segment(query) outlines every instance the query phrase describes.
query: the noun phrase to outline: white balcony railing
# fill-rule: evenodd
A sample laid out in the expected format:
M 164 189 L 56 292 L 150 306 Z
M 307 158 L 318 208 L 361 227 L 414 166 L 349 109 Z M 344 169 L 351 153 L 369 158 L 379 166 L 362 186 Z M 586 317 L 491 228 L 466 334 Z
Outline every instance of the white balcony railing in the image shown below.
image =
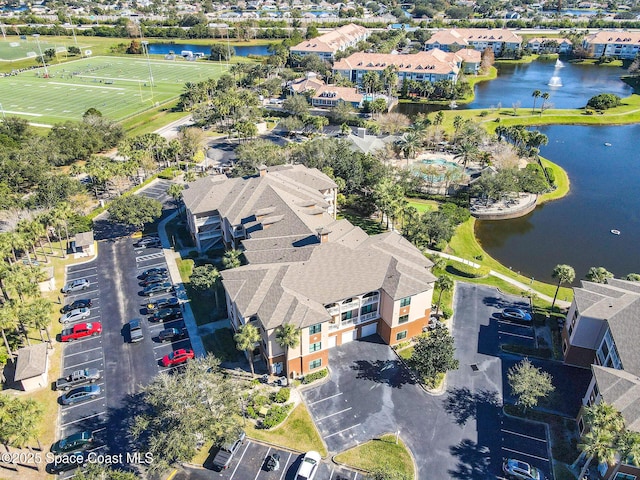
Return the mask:
M 360 316 L 358 322 L 359 323 L 365 322 L 376 318 L 379 316 L 378 313 L 379 312 L 371 312 L 367 314 L 365 314 Z
M 340 307 L 338 306 L 333 306 L 335 307 L 328 308 L 327 311 L 331 316 L 338 315 L 340 311 Z
M 363 306 L 378 302 L 379 298 L 379 295 L 373 295 L 375 296 L 368 297 L 363 299 L 362 304 Z

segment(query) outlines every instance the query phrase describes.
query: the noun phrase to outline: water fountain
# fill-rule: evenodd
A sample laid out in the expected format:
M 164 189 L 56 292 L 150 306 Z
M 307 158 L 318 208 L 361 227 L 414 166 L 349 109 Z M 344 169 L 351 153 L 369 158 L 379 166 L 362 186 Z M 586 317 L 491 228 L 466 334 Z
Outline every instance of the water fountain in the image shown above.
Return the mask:
M 560 87 L 562 86 L 562 82 L 560 77 L 558 76 L 552 76 L 549 81 L 548 86 L 555 87 Z
M 556 63 L 555 64 L 555 69 L 562 68 L 565 66 L 561 60 L 557 59 Z

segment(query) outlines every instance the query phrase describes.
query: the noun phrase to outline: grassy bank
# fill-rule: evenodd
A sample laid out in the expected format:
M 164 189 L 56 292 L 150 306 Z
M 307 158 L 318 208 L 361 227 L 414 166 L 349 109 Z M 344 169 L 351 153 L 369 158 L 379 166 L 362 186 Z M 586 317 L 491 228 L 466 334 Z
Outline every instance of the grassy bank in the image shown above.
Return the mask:
M 362 445 L 355 447 L 337 455 L 333 458 L 338 462 L 362 470 L 370 472 L 379 470 L 383 470 L 389 472 L 400 472 L 408 478 L 414 478 L 414 469 L 412 459 L 408 451 L 403 442 L 399 439 L 397 444 L 395 435 L 386 435 L 380 438 L 372 440 Z
M 567 195 L 570 190 L 570 180 L 565 170 L 554 163 L 544 158 L 541 158 L 543 166 L 546 168 L 550 168 L 553 172 L 555 177 L 556 189 L 542 195 L 538 199 L 538 204 L 541 204 L 550 201 L 559 199 Z

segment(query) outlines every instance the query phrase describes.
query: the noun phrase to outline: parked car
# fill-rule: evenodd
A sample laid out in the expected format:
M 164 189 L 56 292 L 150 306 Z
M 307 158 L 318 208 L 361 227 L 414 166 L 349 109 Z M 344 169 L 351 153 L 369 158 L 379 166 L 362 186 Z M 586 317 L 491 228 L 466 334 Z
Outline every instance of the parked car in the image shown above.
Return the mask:
M 502 318 L 518 322 L 529 323 L 532 319 L 532 315 L 524 310 L 517 308 L 504 308 L 501 314 Z
M 163 283 L 159 283 L 150 285 L 144 288 L 141 295 L 148 296 L 152 296 L 158 293 L 166 293 L 170 292 L 174 290 L 174 286 L 169 282 L 165 282 Z
M 47 470 L 53 474 L 58 474 L 72 470 L 83 466 L 87 462 L 88 456 L 88 452 L 76 452 L 68 455 L 61 455 L 55 458 L 54 462 L 48 465 Z
M 133 244 L 135 248 L 149 248 L 157 246 L 160 246 L 161 242 L 159 237 L 155 236 L 147 236 L 142 238 L 138 241 Z
M 161 362 L 164 367 L 170 367 L 182 364 L 194 358 L 194 354 L 193 350 L 189 349 L 178 349 L 166 355 L 162 358 Z
M 93 435 L 91 431 L 82 431 L 84 432 L 79 432 L 66 437 L 53 444 L 50 451 L 55 454 L 59 454 L 71 452 L 83 449 L 91 445 L 94 440 Z
M 188 333 L 186 328 L 179 329 L 177 328 L 169 328 L 161 331 L 158 335 L 158 340 L 161 342 L 169 341 L 173 342 L 174 341 L 183 339 L 188 337 Z
M 141 323 L 139 319 L 133 319 L 128 323 L 129 335 L 129 339 L 130 343 L 138 343 L 142 341 L 144 337 L 142 332 Z
M 85 307 L 81 307 L 83 308 L 78 308 L 70 311 L 61 316 L 59 320 L 61 324 L 65 324 L 84 319 L 90 316 L 90 309 Z
M 296 473 L 295 480 L 312 480 L 315 476 L 317 472 L 321 457 L 319 453 L 315 451 L 310 451 L 305 454 L 303 459 Z
M 73 292 L 86 290 L 90 285 L 89 279 L 82 278 L 71 281 L 64 285 L 61 291 L 64 294 L 72 293 Z
M 64 405 L 70 405 L 84 401 L 90 400 L 100 395 L 101 394 L 101 390 L 100 386 L 96 385 L 88 385 L 71 390 L 60 397 L 60 402 Z
M 102 326 L 100 322 L 84 322 L 75 325 L 68 329 L 64 329 L 61 333 L 61 342 L 69 342 L 83 338 L 91 336 L 95 336 L 100 334 L 102 330 Z
M 87 369 L 79 370 L 73 372 L 68 376 L 57 379 L 55 383 L 55 390 L 62 390 L 66 391 L 73 387 L 95 382 L 101 378 L 100 371 L 96 368 L 91 368 Z
M 180 308 L 180 302 L 178 298 L 174 297 L 170 297 L 168 298 L 161 299 L 154 302 L 149 302 L 146 306 L 146 310 L 149 315 L 163 308 Z
M 182 318 L 182 311 L 179 309 L 168 308 L 164 308 L 159 310 L 153 315 L 149 317 L 149 321 L 153 322 L 157 322 L 171 320 L 175 319 Z
M 246 435 L 244 431 L 239 431 L 237 437 L 230 443 L 222 445 L 213 460 L 213 466 L 216 470 L 221 471 L 228 468 L 234 455 L 244 442 Z
M 167 268 L 161 267 L 154 267 L 149 269 L 142 272 L 138 277 L 139 279 L 143 279 L 151 275 L 163 274 L 167 274 L 168 272 Z
M 526 480 L 544 480 L 544 477 L 538 469 L 529 465 L 528 463 L 514 459 L 505 459 L 503 466 L 503 472 L 508 476 L 514 478 Z
M 60 313 L 66 313 L 76 309 L 83 308 L 88 308 L 92 306 L 92 300 L 90 299 L 78 299 L 80 300 L 76 300 L 70 304 L 64 306 L 60 309 Z
M 140 281 L 139 280 L 139 285 L 145 287 L 152 284 L 161 283 L 165 282 L 168 280 L 168 276 L 165 274 L 158 274 L 154 275 L 151 275 Z

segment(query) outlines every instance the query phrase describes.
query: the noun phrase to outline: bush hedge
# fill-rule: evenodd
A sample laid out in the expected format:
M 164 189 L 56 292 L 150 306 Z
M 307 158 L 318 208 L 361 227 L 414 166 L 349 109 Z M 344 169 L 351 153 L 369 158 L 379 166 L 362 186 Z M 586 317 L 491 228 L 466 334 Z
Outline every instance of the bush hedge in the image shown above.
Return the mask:
M 325 368 L 323 369 L 318 371 L 310 374 L 305 375 L 302 381 L 303 384 L 309 384 L 312 382 L 328 376 L 328 370 L 329 369 Z
M 290 389 L 287 387 L 282 387 L 278 392 L 274 393 L 273 397 L 273 401 L 277 403 L 285 403 L 289 400 L 290 396 Z
M 286 418 L 288 413 L 291 409 L 293 405 L 291 403 L 286 405 L 273 405 L 268 411 L 263 421 L 260 423 L 259 428 L 264 429 L 269 429 L 274 427 L 278 425 L 283 422 Z

